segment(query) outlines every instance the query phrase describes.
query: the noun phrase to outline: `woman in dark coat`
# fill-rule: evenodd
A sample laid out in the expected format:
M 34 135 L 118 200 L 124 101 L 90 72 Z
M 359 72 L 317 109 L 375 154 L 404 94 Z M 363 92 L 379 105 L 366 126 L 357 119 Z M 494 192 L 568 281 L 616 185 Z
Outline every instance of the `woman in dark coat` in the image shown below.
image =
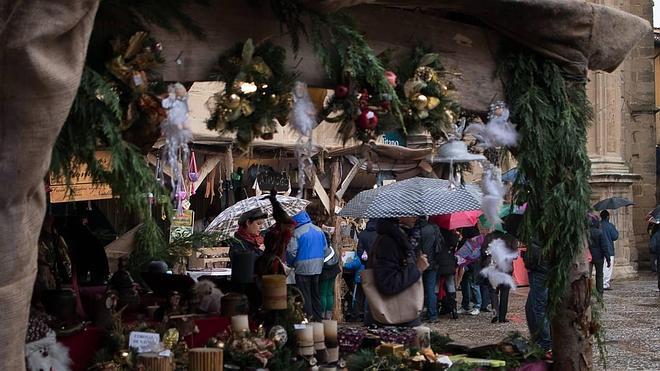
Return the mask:
M 454 255 L 458 241 L 454 233 L 444 228 L 440 228 L 440 232 L 442 239 L 438 253 L 436 257 L 438 273 L 438 280 L 440 287 L 444 287 L 445 295 L 441 303 L 440 315 L 451 314 L 453 319 L 457 319 L 456 292 L 455 272 L 456 270 L 456 259 Z
M 603 283 L 603 269 L 604 261 L 606 261 L 608 267 L 611 265 L 608 247 L 608 242 L 605 235 L 600 228 L 600 223 L 598 217 L 590 217 L 589 241 L 588 239 L 590 253 L 592 258 L 590 266 L 590 276 L 594 266 L 596 271 L 596 290 L 602 295 L 604 290 Z
M 405 290 L 419 280 L 423 272 L 428 266 L 428 262 L 424 256 L 416 256 L 406 234 L 401 228 L 397 219 L 379 219 L 377 227 L 378 237 L 372 249 L 372 253 L 367 267 L 373 269 L 377 288 L 382 295 L 395 295 Z M 407 323 L 397 324 L 401 326 L 417 326 L 422 322 L 418 318 Z M 416 218 L 401 218 L 402 223 L 409 223 L 410 227 L 414 226 Z

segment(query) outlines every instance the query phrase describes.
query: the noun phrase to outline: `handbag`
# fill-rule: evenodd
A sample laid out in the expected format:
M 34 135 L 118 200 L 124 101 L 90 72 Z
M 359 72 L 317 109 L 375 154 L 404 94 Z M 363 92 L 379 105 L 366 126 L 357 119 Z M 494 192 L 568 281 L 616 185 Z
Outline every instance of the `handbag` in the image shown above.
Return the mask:
M 401 324 L 413 321 L 419 318 L 423 309 L 424 299 L 424 294 L 422 278 L 404 290 L 394 295 L 384 295 L 380 293 L 377 287 L 373 269 L 369 268 L 364 270 L 360 274 L 362 287 L 367 300 L 372 317 L 379 323 L 387 325 L 394 325 Z M 373 251 L 379 241 L 378 239 L 371 250 Z

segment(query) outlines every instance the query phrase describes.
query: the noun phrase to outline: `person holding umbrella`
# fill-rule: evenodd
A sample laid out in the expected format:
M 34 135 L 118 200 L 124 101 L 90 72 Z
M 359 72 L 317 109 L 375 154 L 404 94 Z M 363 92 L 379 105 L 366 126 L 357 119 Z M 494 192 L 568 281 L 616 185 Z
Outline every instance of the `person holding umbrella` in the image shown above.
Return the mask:
M 608 243 L 604 233 L 600 228 L 600 224 L 597 216 L 590 215 L 590 224 L 588 244 L 592 258 L 590 268 L 590 275 L 593 268 L 595 267 L 596 273 L 596 289 L 599 294 L 603 295 L 603 274 L 605 260 L 608 268 L 611 264 L 608 248 Z
M 603 288 L 606 290 L 612 289 L 610 283 L 612 276 L 614 264 L 614 257 L 615 253 L 614 246 L 614 242 L 619 238 L 619 233 L 615 226 L 609 221 L 610 214 L 606 209 L 600 212 L 601 221 L 600 226 L 601 230 L 607 242 L 608 252 L 610 259 L 610 264 L 604 268 L 603 284 Z
M 424 254 L 417 255 L 406 233 L 402 227 L 408 229 L 414 228 L 417 217 L 400 217 L 398 218 L 383 218 L 378 220 L 377 229 L 378 236 L 371 250 L 372 252 L 367 263 L 367 268 L 373 270 L 377 290 L 381 296 L 389 296 L 399 294 L 420 280 L 422 274 L 429 266 L 427 258 Z M 421 322 L 419 317 L 408 322 L 394 324 L 400 326 L 418 326 Z M 370 311 L 364 315 L 371 317 L 367 322 L 376 323 L 372 316 L 370 307 Z M 411 302 L 417 298 L 410 298 Z

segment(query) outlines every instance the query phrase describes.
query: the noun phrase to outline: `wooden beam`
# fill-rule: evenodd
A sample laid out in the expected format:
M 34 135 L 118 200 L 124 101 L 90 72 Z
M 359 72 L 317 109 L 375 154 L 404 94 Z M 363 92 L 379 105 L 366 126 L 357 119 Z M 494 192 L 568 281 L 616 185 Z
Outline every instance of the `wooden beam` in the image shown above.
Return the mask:
M 330 199 L 328 195 L 317 176 L 315 171 L 307 170 L 306 174 L 310 180 L 311 179 L 313 183 L 313 188 L 319 197 L 322 203 L 329 214 L 331 213 L 330 204 Z
M 329 204 L 330 210 L 329 215 L 331 219 L 334 219 L 337 200 L 336 196 L 339 185 L 341 178 L 339 168 L 339 164 L 340 158 L 336 158 L 332 160 L 331 169 L 331 181 L 329 199 Z
M 344 193 L 345 193 L 355 177 L 359 171 L 364 161 L 363 159 L 360 159 L 351 169 L 342 183 L 340 188 L 335 195 L 338 200 L 342 200 Z
M 161 160 L 161 164 L 163 171 L 163 173 L 171 178 L 173 177 L 172 171 L 169 165 L 162 159 Z M 150 153 L 148 154 L 147 155 L 147 159 L 150 164 L 156 167 L 157 167 L 158 159 L 154 154 Z
M 199 170 L 199 177 L 197 181 L 193 183 L 195 192 L 196 191 L 208 175 L 223 159 L 225 155 L 214 155 L 207 158 Z

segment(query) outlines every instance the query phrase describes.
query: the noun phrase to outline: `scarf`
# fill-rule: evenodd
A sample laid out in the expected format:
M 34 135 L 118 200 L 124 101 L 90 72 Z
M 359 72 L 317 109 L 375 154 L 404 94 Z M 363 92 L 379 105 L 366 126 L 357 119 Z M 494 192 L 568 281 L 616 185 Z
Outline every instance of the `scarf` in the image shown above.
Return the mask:
M 259 235 L 254 235 L 249 233 L 245 227 L 239 226 L 239 228 L 235 234 L 235 237 L 240 239 L 255 246 L 257 249 L 264 244 L 264 240 L 263 236 Z

